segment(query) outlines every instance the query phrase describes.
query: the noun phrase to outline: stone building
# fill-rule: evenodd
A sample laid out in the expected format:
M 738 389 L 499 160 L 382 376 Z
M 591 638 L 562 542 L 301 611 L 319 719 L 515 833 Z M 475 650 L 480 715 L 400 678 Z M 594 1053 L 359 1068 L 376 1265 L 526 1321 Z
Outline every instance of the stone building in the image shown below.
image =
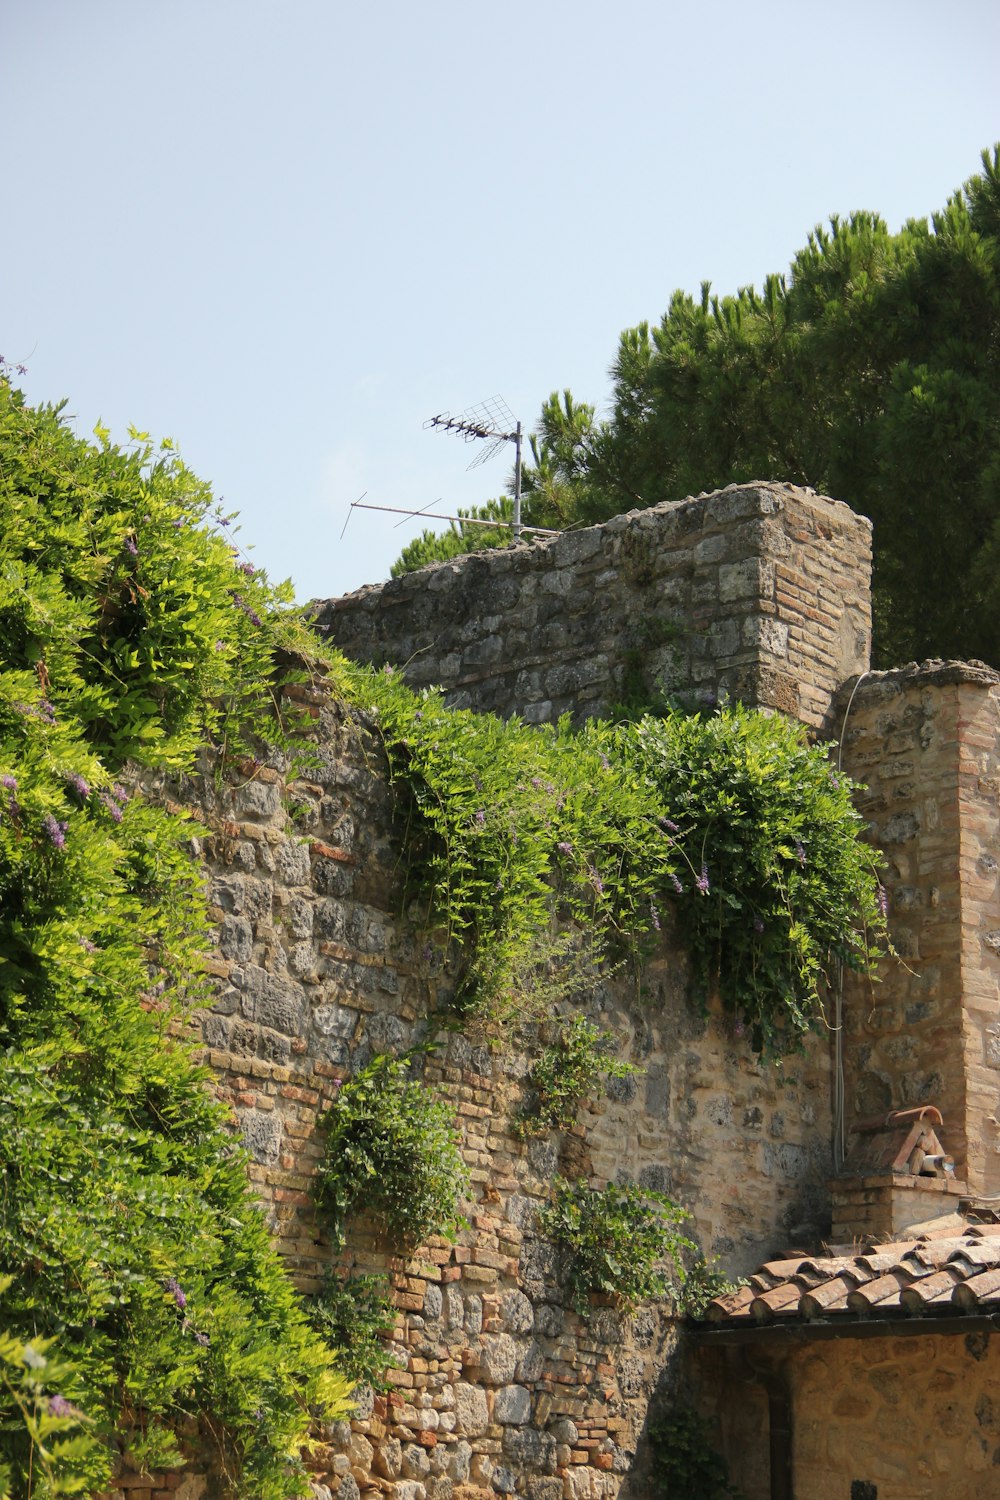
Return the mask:
M 394 1277 L 398 1312 L 391 1393 L 362 1395 L 355 1419 L 330 1431 L 316 1456 L 316 1495 L 344 1500 L 481 1500 L 514 1493 L 535 1500 L 643 1500 L 650 1495 L 646 1410 L 681 1393 L 705 1413 L 746 1500 L 907 1500 L 1000 1495 L 1000 1337 L 1000 1228 L 990 1199 L 1000 1194 L 1000 881 L 1000 676 L 979 664 L 932 663 L 870 673 L 870 525 L 843 505 L 786 485 L 753 484 L 643 511 L 549 541 L 451 561 L 317 607 L 317 623 L 348 656 L 400 668 L 412 684 L 440 683 L 453 703 L 541 722 L 605 713 L 636 689 L 730 696 L 799 717 L 866 788 L 864 811 L 884 858 L 896 954 L 876 987 L 847 979 L 830 1005 L 834 1023 L 779 1071 L 759 1059 L 720 1014 L 698 1015 L 687 1000 L 684 947 L 667 933 L 642 978 L 646 1004 L 623 979 L 596 986 L 588 1009 L 641 1067 L 561 1137 L 523 1142 L 512 1129 L 528 1061 L 457 1033 L 428 1061 L 428 1074 L 456 1106 L 474 1191 L 469 1230 L 400 1261 L 372 1238 L 352 1246 L 353 1263 Z M 251 1170 L 286 1258 L 304 1289 L 314 1288 L 331 1256 L 316 1221 L 309 1184 L 321 1151 L 316 1125 L 343 1074 L 419 1038 L 449 970 L 424 952 L 399 909 L 399 831 L 379 746 L 356 715 L 312 690 L 303 694 L 321 734 L 320 764 L 288 789 L 276 769 L 207 793 L 205 861 L 214 886 L 216 1001 L 203 1020 L 204 1048 L 255 1158 Z M 626 1174 L 684 1204 L 698 1245 L 748 1284 L 687 1331 L 659 1304 L 628 1319 L 609 1306 L 582 1320 L 568 1306 L 536 1215 L 556 1170 L 600 1185 Z M 174 1493 L 175 1481 L 123 1475 L 121 1490 L 138 1500 Z M 299 811 L 290 832 L 281 800 L 287 790 Z

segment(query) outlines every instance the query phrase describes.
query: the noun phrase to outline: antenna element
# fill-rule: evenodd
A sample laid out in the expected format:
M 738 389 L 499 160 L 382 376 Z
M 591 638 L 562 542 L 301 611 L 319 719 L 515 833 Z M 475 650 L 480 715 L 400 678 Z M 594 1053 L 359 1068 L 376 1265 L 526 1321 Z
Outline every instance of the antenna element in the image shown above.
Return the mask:
M 508 441 L 515 444 L 515 469 L 514 512 L 511 530 L 515 541 L 522 532 L 521 517 L 522 425 L 514 416 L 501 397 L 495 395 L 455 418 L 445 411 L 429 419 L 423 424 L 425 429 L 435 428 L 456 433 L 465 441 L 486 440 L 488 447 L 468 466 L 470 470 L 486 462 Z

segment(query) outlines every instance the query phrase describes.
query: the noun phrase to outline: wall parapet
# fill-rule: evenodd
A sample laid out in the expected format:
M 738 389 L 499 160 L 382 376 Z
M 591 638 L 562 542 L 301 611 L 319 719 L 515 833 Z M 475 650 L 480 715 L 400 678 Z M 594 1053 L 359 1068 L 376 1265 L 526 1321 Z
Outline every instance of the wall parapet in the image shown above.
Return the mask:
M 814 728 L 823 724 L 840 683 L 867 668 L 870 643 L 871 525 L 847 506 L 796 486 L 768 482 L 747 484 L 617 517 L 599 526 L 434 565 L 335 600 L 314 603 L 316 625 L 351 659 L 401 667 L 411 687 L 442 686 L 451 704 L 549 723 L 568 713 L 576 720 L 607 715 L 620 702 L 658 690 L 728 697 L 792 714 Z

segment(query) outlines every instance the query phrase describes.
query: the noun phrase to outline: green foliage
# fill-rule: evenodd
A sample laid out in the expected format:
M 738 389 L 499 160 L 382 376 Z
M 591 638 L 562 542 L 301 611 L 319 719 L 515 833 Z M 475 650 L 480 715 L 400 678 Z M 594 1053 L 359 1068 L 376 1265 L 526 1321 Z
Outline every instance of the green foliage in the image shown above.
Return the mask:
M 602 520 L 622 511 L 753 479 L 801 482 L 843 500 L 874 521 L 875 657 L 880 666 L 927 656 L 979 657 L 1000 665 L 1000 317 L 1000 146 L 982 154 L 982 167 L 930 222 L 910 219 L 896 234 L 875 214 L 859 212 L 815 228 L 785 274 L 767 276 L 762 289 L 743 287 L 733 297 L 675 292 L 661 321 L 624 330 L 612 368 L 613 389 L 608 417 L 596 421 L 593 407 L 554 392 L 543 409 L 524 483 L 525 523 L 559 527 Z
M 638 959 L 671 909 L 692 955 L 696 985 L 704 997 L 716 992 L 757 1049 L 788 1050 L 821 1015 L 820 986 L 827 969 L 840 960 L 861 970 L 871 965 L 885 931 L 871 851 L 859 840 L 864 826 L 852 804 L 850 780 L 833 772 L 821 749 L 807 747 L 802 729 L 780 718 L 736 708 L 707 717 L 680 714 L 619 725 L 541 728 L 445 708 L 438 694 L 411 694 L 394 675 L 357 671 L 350 691 L 376 715 L 397 783 L 405 795 L 410 886 L 426 902 L 427 918 L 465 946 L 462 998 L 467 1008 L 499 1029 L 531 1012 L 524 982 L 534 963 L 560 964 L 551 933 L 559 923 L 586 937 L 585 950 L 595 965 L 620 955 Z
M 702 1317 L 709 1303 L 716 1298 L 735 1291 L 746 1282 L 729 1280 L 715 1257 L 710 1261 L 700 1255 L 687 1264 L 680 1302 L 683 1312 L 696 1319 Z
M 77 1373 L 57 1352 L 51 1339 L 35 1338 L 25 1343 L 5 1332 L 0 1332 L 0 1421 L 5 1429 L 19 1432 L 19 1450 L 26 1454 L 34 1500 L 56 1500 L 56 1496 L 89 1495 L 105 1472 L 105 1454 L 86 1414 L 63 1395 L 68 1383 L 76 1381 Z M 0 1460 L 0 1497 L 4 1500 L 16 1493 L 11 1467 Z M 0 1277 L 0 1297 L 10 1288 L 11 1277 Z
M 0 380 L 0 1134 L 0 1271 L 0 1324 L 22 1345 L 56 1336 L 66 1375 L 58 1393 L 89 1416 L 84 1467 L 89 1488 L 104 1488 L 123 1448 L 145 1466 L 176 1463 L 181 1435 L 203 1418 L 237 1492 L 274 1500 L 302 1487 L 301 1449 L 308 1440 L 311 1409 L 337 1416 L 347 1410 L 350 1386 L 309 1324 L 268 1236 L 225 1114 L 183 1044 L 183 1012 L 203 994 L 199 974 L 211 931 L 197 869 L 185 848 L 196 828 L 184 817 L 147 803 L 120 769 L 122 759 L 184 767 L 205 738 L 233 747 L 248 717 L 263 723 L 270 707 L 273 652 L 296 636 L 278 597 L 261 577 L 241 573 L 226 544 L 199 526 L 208 495 L 174 459 L 88 446 L 71 437 L 52 410 L 32 411 Z M 21 1422 L 0 1422 L 0 1454 L 9 1466 L 14 1496 L 26 1495 L 39 1436 Z
M 505 497 L 465 509 L 459 508 L 458 514 L 463 520 L 451 522 L 447 530 L 439 534 L 425 528 L 420 536 L 407 544 L 391 568 L 393 578 L 418 569 L 432 562 L 444 561 L 459 555 L 508 545 L 512 539 L 509 526 L 488 527 L 474 522 L 496 520 L 510 523 L 513 518 L 513 502 Z
M 395 1312 L 385 1278 L 375 1275 L 345 1275 L 330 1268 L 318 1295 L 309 1300 L 308 1313 L 312 1325 L 334 1351 L 340 1371 L 354 1383 L 364 1383 L 381 1392 L 390 1388 L 384 1377 L 392 1359 L 383 1341 L 393 1332 Z
M 654 1496 L 669 1500 L 683 1496 L 685 1500 L 727 1500 L 729 1496 L 738 1498 L 738 1491 L 730 1484 L 727 1464 L 713 1446 L 713 1425 L 686 1405 L 678 1404 L 650 1423 L 647 1428 L 653 1455 Z
M 449 1236 L 464 1223 L 459 1214 L 460 1200 L 468 1180 L 450 1107 L 420 1080 L 411 1076 L 412 1056 L 397 1059 L 382 1054 L 341 1087 L 325 1118 L 326 1150 L 318 1172 L 317 1199 L 335 1244 L 343 1246 L 346 1220 L 363 1210 L 398 1244 L 417 1244 L 432 1234 Z
M 602 1032 L 582 1015 L 576 1014 L 568 1020 L 560 1020 L 556 1041 L 546 1047 L 532 1068 L 530 1078 L 533 1095 L 514 1128 L 523 1136 L 538 1135 L 547 1130 L 568 1130 L 575 1122 L 580 1104 L 588 1097 L 599 1096 L 603 1091 L 603 1080 L 609 1078 L 625 1078 L 636 1071 L 632 1065 L 613 1056 L 618 1041 L 613 1032 Z
M 782 1050 L 815 1023 L 820 984 L 836 962 L 862 972 L 870 965 L 874 941 L 885 934 L 871 850 L 861 842 L 863 823 L 851 801 L 851 784 L 831 767 L 823 752 L 807 746 L 803 733 L 780 718 L 737 707 L 709 716 L 674 713 L 664 720 L 646 719 L 621 735 L 619 742 L 632 771 L 670 812 L 663 831 L 678 844 L 687 866 L 679 895 L 680 925 L 692 957 L 696 982 L 705 995 L 715 988 L 740 1027 L 748 1026 L 755 1049 Z
M 642 1189 L 632 1183 L 610 1184 L 602 1190 L 591 1189 L 585 1181 L 569 1182 L 557 1177 L 553 1201 L 539 1212 L 539 1228 L 563 1254 L 567 1279 L 576 1311 L 585 1317 L 589 1312 L 592 1293 L 612 1297 L 627 1310 L 634 1310 L 640 1302 L 664 1296 L 684 1284 L 682 1253 L 695 1247 L 676 1228 L 688 1215 L 664 1195 Z
M 309 648 L 309 637 L 284 607 L 291 590 L 272 587 L 224 535 L 203 524 L 211 515 L 230 536 L 232 519 L 214 506 L 209 488 L 186 468 L 167 442 L 155 456 L 145 434 L 136 434 L 128 451 L 111 445 L 104 434 L 98 447 L 81 441 L 61 421 L 58 407 L 29 408 L 0 372 L 0 628 L 5 670 L 36 673 L 39 697 L 68 705 L 89 747 L 114 768 L 133 755 L 145 763 L 183 766 L 206 744 L 226 745 L 267 699 L 276 647 Z

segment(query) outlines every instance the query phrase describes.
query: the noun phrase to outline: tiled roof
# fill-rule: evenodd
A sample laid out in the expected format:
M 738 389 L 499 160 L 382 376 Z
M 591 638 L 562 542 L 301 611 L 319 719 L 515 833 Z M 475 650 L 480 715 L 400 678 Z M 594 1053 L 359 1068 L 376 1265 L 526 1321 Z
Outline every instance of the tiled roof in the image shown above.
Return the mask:
M 918 1315 L 1000 1312 L 1000 1224 L 974 1223 L 952 1216 L 939 1227 L 929 1227 L 912 1239 L 899 1240 L 848 1253 L 790 1257 L 766 1262 L 738 1291 L 713 1299 L 705 1312 L 710 1323 L 731 1327 L 822 1320 L 850 1320 Z

